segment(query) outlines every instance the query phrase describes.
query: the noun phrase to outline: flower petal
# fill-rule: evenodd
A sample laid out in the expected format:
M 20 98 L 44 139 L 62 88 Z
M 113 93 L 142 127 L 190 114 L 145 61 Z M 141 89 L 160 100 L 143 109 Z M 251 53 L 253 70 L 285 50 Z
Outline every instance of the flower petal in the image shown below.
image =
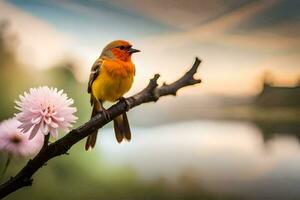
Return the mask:
M 29 138 L 29 140 L 33 139 L 38 132 L 41 125 L 41 123 L 37 124 L 36 124 L 31 131 Z
M 55 138 L 56 140 L 58 137 L 58 133 L 57 129 L 50 129 L 50 132 L 51 136 Z

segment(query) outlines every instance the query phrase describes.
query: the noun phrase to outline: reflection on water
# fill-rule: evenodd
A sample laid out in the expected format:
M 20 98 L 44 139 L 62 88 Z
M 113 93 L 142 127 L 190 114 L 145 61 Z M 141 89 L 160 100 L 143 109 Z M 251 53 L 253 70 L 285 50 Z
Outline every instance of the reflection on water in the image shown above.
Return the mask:
M 112 164 L 120 166 L 129 166 L 135 169 L 140 177 L 146 181 L 162 178 L 166 179 L 169 183 L 175 187 L 180 187 L 180 181 L 182 177 L 187 176 L 200 186 L 217 193 L 222 193 L 235 194 L 251 198 L 270 198 L 275 199 L 300 198 L 300 147 L 296 137 L 289 135 L 278 135 L 269 140 L 265 141 L 261 130 L 251 123 L 239 122 L 193 121 L 195 122 L 186 122 L 150 128 L 137 128 L 133 127 L 133 138 L 132 142 L 119 145 L 116 144 L 111 129 L 102 130 L 101 141 L 98 147 L 105 159 Z

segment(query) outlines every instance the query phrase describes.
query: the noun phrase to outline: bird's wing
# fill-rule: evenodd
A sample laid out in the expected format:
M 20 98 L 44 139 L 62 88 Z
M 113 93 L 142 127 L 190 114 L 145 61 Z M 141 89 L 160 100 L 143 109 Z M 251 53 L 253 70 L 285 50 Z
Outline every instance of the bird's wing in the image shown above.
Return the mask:
M 96 79 L 100 72 L 102 64 L 103 64 L 103 60 L 99 58 L 99 59 L 96 60 L 91 69 L 88 85 L 88 93 L 91 93 L 92 91 L 92 85 L 95 79 Z
M 90 102 L 92 106 L 94 102 L 94 97 L 92 93 L 92 85 L 95 79 L 96 79 L 100 72 L 102 64 L 103 64 L 103 60 L 100 58 L 98 58 L 93 65 L 91 69 L 88 85 L 88 90 L 87 88 L 88 93 L 90 93 L 91 95 Z

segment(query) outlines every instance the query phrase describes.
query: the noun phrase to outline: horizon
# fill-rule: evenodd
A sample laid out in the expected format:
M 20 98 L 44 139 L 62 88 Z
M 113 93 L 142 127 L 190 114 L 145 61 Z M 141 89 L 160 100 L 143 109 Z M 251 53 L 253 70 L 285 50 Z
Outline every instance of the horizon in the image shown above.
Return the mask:
M 118 1 L 79 1 L 48 1 L 30 0 L 25 2 L 18 0 L 9 0 L 0 2 L 1 11 L 0 19 L 6 19 L 10 21 L 12 31 L 16 33 L 19 40 L 17 55 L 20 61 L 29 67 L 44 69 L 54 66 L 59 62 L 72 60 L 77 66 L 76 78 L 81 82 L 86 82 L 91 65 L 99 55 L 102 49 L 109 41 L 120 38 L 129 40 L 137 48 L 143 50 L 139 55 L 135 55 L 133 59 L 136 65 L 137 71 L 135 82 L 131 93 L 138 91 L 157 72 L 161 73 L 163 81 L 171 81 L 175 79 L 177 74 L 186 71 L 196 55 L 203 61 L 200 74 L 204 84 L 184 92 L 188 95 L 203 95 L 214 94 L 236 96 L 247 96 L 259 93 L 261 76 L 267 71 L 271 72 L 277 85 L 293 85 L 297 83 L 300 76 L 299 58 L 300 48 L 300 26 L 294 23 L 299 20 L 300 15 L 296 8 L 298 4 L 293 0 L 255 1 L 240 1 L 232 0 L 225 4 L 218 1 L 175 1 L 166 0 L 160 5 L 153 1 L 146 1 L 142 3 L 134 0 Z M 29 54 L 32 59 L 27 59 Z

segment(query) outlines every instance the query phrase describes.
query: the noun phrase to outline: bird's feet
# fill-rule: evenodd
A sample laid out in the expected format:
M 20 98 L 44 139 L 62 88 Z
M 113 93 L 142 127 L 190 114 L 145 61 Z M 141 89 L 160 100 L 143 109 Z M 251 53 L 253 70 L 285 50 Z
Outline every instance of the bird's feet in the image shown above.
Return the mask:
M 119 100 L 120 102 L 124 102 L 126 106 L 126 111 L 129 111 L 130 107 L 130 103 L 126 98 L 122 97 L 120 97 Z
M 105 120 L 108 120 L 109 122 L 110 118 L 110 115 L 106 109 L 102 109 L 99 113 L 104 116 Z

